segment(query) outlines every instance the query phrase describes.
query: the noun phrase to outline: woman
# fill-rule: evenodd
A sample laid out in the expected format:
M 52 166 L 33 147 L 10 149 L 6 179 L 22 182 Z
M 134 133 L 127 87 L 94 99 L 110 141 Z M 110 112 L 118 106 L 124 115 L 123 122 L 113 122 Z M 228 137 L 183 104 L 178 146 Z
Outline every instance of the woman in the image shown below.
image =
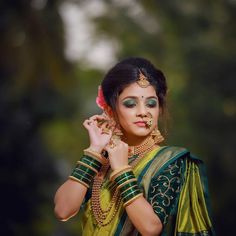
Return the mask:
M 202 162 L 198 159 L 193 157 L 185 148 L 165 146 L 159 146 L 163 139 L 158 129 L 158 118 L 165 113 L 165 104 L 167 88 L 166 80 L 162 72 L 154 67 L 148 60 L 141 58 L 128 58 L 115 65 L 106 75 L 100 88 L 97 103 L 105 112 L 101 115 L 95 115 L 82 123 L 88 132 L 90 140 L 89 148 L 84 150 L 84 154 L 77 164 L 70 177 L 58 190 L 55 196 L 55 213 L 60 220 L 64 221 L 69 219 L 80 211 L 82 215 L 82 229 L 83 235 L 155 235 L 213 235 L 211 223 L 208 212 L 208 195 L 205 175 Z

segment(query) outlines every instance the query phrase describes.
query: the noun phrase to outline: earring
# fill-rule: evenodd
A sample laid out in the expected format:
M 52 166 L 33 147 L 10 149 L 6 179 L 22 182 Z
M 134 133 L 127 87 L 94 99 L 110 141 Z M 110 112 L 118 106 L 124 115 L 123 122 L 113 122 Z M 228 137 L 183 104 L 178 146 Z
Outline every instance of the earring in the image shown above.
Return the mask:
M 121 130 L 120 126 L 115 120 L 113 117 L 110 117 L 110 122 L 108 123 L 110 123 L 109 127 L 113 130 L 112 133 L 112 138 L 110 139 L 121 139 L 121 136 L 123 136 L 123 134 Z
M 162 142 L 163 140 L 164 142 L 164 138 L 161 134 L 157 127 L 151 132 L 151 135 L 155 143 L 158 144 Z
M 115 134 L 113 135 L 119 136 L 123 136 L 123 134 L 121 130 L 120 125 L 118 124 L 113 132 Z

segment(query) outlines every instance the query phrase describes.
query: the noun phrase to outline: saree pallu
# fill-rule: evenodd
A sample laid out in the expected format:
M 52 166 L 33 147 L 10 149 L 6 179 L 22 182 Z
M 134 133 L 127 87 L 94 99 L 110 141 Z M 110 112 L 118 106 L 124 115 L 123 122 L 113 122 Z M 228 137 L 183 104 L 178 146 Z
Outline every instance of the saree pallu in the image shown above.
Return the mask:
M 163 227 L 162 236 L 168 236 L 172 235 L 177 236 L 203 236 L 214 235 L 209 215 L 209 211 L 208 207 L 209 203 L 208 194 L 208 188 L 204 170 L 203 164 L 199 159 L 192 157 L 186 149 L 182 148 L 165 146 L 166 147 L 160 147 L 152 151 L 140 160 L 133 170 L 138 180 L 139 185 L 143 190 L 145 199 L 149 198 L 149 194 L 151 180 L 156 176 L 160 175 L 167 166 L 175 161 L 179 158 L 184 158 L 185 163 L 184 180 L 181 190 L 175 205 L 171 210 L 167 223 Z M 128 236 L 140 235 L 131 222 L 128 217 L 122 203 L 118 206 L 118 210 L 114 218 L 111 223 L 103 227 L 98 226 L 95 221 L 92 212 L 90 199 L 89 199 L 84 208 L 82 223 L 82 235 L 87 236 L 109 236 L 113 235 L 118 236 Z M 101 205 L 103 209 L 106 209 L 111 200 L 111 184 L 108 179 L 103 185 L 101 192 Z M 112 217 L 113 207 L 108 217 Z

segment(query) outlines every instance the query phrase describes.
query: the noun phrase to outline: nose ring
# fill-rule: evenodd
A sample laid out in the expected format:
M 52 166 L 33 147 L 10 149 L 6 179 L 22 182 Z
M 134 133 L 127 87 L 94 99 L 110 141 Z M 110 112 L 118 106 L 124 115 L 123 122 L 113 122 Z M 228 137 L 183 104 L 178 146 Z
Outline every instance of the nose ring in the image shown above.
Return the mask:
M 151 113 L 149 113 L 147 114 L 148 118 L 148 119 L 146 123 L 149 129 L 153 124 L 153 117 Z

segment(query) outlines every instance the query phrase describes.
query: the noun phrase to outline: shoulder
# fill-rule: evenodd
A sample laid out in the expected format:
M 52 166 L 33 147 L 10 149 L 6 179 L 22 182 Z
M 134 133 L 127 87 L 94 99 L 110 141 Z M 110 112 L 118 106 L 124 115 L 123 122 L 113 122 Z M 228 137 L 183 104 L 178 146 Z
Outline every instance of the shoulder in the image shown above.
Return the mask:
M 151 166 L 155 173 L 163 171 L 164 169 L 173 163 L 174 165 L 177 163 L 182 165 L 184 162 L 184 166 L 188 161 L 192 162 L 192 161 L 198 164 L 202 163 L 202 161 L 198 158 L 191 154 L 191 153 L 188 149 L 184 147 L 174 146 L 163 146 L 157 152 L 152 161 Z
M 162 158 L 166 160 L 167 161 L 173 160 L 173 161 L 181 157 L 186 157 L 190 155 L 190 154 L 189 150 L 183 147 L 175 146 L 165 146 L 161 147 L 161 148 L 159 152 L 158 151 L 156 157 Z
M 179 158 L 184 159 L 188 158 L 187 159 L 198 162 L 202 162 L 203 161 L 190 152 L 190 150 L 184 147 L 176 146 L 163 146 L 161 150 L 160 149 L 160 153 L 162 156 L 166 156 L 167 159 L 174 161 L 178 159 Z
M 181 164 L 185 158 L 186 159 L 189 155 L 189 151 L 186 148 L 174 146 L 162 146 L 161 148 L 157 150 L 157 151 L 152 158 L 146 165 L 142 173 L 141 174 L 142 177 L 144 172 L 145 174 L 149 173 L 151 175 L 148 177 L 152 177 L 158 173 L 162 172 L 164 169 L 173 163 L 176 163 L 180 161 L 178 160 L 181 160 Z M 144 177 L 147 178 L 147 177 L 148 176 Z

